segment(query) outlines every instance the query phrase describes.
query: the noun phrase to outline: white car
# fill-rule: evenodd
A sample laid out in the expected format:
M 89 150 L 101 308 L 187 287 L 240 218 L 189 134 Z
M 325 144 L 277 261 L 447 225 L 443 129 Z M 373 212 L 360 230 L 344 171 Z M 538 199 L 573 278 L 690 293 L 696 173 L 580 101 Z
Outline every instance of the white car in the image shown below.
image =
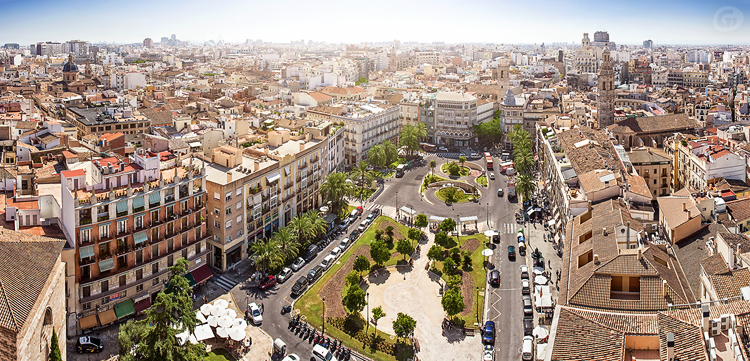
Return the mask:
M 494 355 L 494 347 L 491 345 L 485 345 L 484 348 L 482 361 L 493 361 L 495 360 Z
M 342 253 L 341 248 L 337 246 L 338 247 L 334 247 L 331 251 L 331 255 L 335 257 L 336 258 L 340 257 Z
M 494 173 L 490 173 L 489 176 L 491 180 L 495 180 L 495 176 Z
M 292 274 L 292 270 L 289 268 L 284 267 L 282 270 L 276 277 L 277 282 L 280 283 L 284 283 Z
M 301 361 L 301 358 L 295 354 L 290 354 L 286 356 L 282 361 Z
M 305 260 L 302 258 L 300 257 L 299 256 L 291 266 L 292 270 L 296 271 L 295 272 L 300 270 L 304 265 L 305 264 Z
M 445 147 L 441 146 L 437 148 L 439 149 L 437 150 L 443 151 L 447 151 L 449 150 Z
M 247 311 L 254 325 L 261 325 L 263 320 L 262 314 L 259 307 L 256 303 L 249 303 Z
M 319 361 L 337 361 L 336 357 L 327 349 L 321 345 L 317 344 L 313 347 L 312 354 L 312 356 L 314 360 Z
M 520 267 L 521 275 L 521 279 L 529 279 L 528 267 L 525 265 L 521 265 Z
M 323 260 L 321 264 L 321 267 L 325 270 L 327 270 L 335 261 L 336 257 L 332 255 L 327 255 Z
M 340 245 L 338 247 L 343 251 L 347 248 L 349 240 L 349 238 L 344 238 L 340 243 Z

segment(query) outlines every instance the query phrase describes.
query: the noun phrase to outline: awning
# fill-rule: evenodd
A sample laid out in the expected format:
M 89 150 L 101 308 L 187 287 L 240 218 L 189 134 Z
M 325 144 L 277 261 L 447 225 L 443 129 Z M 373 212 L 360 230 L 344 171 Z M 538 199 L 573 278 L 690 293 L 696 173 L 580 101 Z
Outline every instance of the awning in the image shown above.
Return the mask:
M 209 268 L 207 264 L 205 264 L 201 266 L 190 272 L 192 275 L 197 284 L 201 284 L 201 283 L 206 281 L 212 277 L 212 273 Z
M 89 246 L 81 247 L 80 246 L 79 251 L 80 259 L 81 259 L 94 256 L 95 253 L 93 244 Z
M 99 262 L 99 271 L 101 272 L 105 272 L 110 270 L 114 268 L 114 260 L 115 259 L 111 258 Z
M 133 198 L 133 199 L 132 205 L 133 203 L 133 209 L 144 207 L 145 207 L 145 202 L 144 197 L 141 196 Z
M 290 166 L 286 166 L 284 169 L 285 171 L 285 175 L 288 176 L 289 176 L 291 172 L 290 171 Z
M 147 292 L 143 292 L 139 294 L 138 294 L 132 298 L 133 302 L 137 304 L 139 302 L 145 300 L 145 299 L 150 297 L 150 294 Z
M 187 144 L 192 148 L 195 148 L 203 146 L 201 142 L 191 142 Z
M 553 226 L 555 223 L 556 222 L 552 219 L 548 221 L 548 225 L 551 226 Z
M 85 317 L 79 319 L 79 325 L 82 331 L 83 330 L 84 330 L 98 326 L 97 315 L 93 315 Z
M 149 197 L 149 202 L 150 204 L 154 204 L 160 202 L 161 200 L 161 196 L 160 191 L 156 191 L 156 192 L 150 194 Z
M 188 280 L 189 284 L 190 287 L 194 287 L 197 284 L 192 274 L 191 273 L 187 273 L 184 277 Z
M 118 320 L 128 316 L 135 314 L 135 309 L 133 301 L 129 299 L 125 301 L 115 305 L 114 310 Z
M 460 217 L 460 222 L 466 222 L 477 221 L 478 219 L 478 217 L 476 216 L 471 216 L 467 217 Z
M 417 212 L 416 211 L 405 206 L 404 206 L 400 208 L 401 211 L 407 213 L 411 215 L 413 215 Z
M 429 220 L 431 221 L 440 222 L 441 222 L 447 218 L 443 217 L 435 216 L 430 216 Z
M 128 202 L 126 201 L 119 201 L 121 202 L 117 202 L 116 206 L 117 210 L 117 213 L 126 212 L 128 211 Z
M 268 183 L 272 183 L 279 180 L 281 177 L 278 171 L 275 172 L 266 176 L 266 178 Z
M 148 237 L 147 235 L 147 231 L 144 231 L 134 234 L 134 239 L 135 245 L 137 245 L 146 241 L 147 241 Z
M 554 242 L 556 242 L 556 243 L 560 241 L 560 234 L 558 233 L 557 232 L 554 236 Z
M 134 307 L 137 314 L 139 314 L 150 307 L 151 305 L 151 301 L 150 297 L 147 297 L 147 298 L 141 301 L 134 304 Z
M 115 312 L 112 308 L 108 310 L 98 314 L 99 322 L 101 326 L 107 325 L 117 320 L 117 317 Z

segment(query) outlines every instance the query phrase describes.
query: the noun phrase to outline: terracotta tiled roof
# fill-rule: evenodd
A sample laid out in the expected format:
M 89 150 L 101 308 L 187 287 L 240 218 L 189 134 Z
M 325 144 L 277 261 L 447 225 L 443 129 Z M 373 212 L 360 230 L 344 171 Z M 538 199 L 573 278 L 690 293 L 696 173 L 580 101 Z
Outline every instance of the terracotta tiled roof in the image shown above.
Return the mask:
M 674 114 L 660 116 L 646 117 L 631 117 L 620 121 L 608 127 L 612 131 L 616 133 L 622 133 L 631 130 L 636 133 L 652 133 L 674 131 L 694 130 L 699 127 L 698 121 L 684 113 Z
M 710 237 L 714 237 L 720 231 L 726 231 L 726 229 L 722 224 L 712 223 L 705 228 L 693 235 L 675 244 L 673 248 L 680 265 L 694 294 L 700 293 L 701 289 L 700 273 L 701 271 L 701 261 L 710 255 L 706 249 L 706 244 Z
M 331 100 L 332 98 L 331 96 L 315 91 L 316 92 L 312 92 L 306 93 L 318 102 L 323 102 Z
M 720 232 L 718 234 L 720 238 L 724 240 L 733 251 L 737 251 L 737 247 L 739 246 L 740 253 L 749 252 L 750 250 L 750 240 L 746 235 L 742 234 L 738 234 L 726 232 Z
M 601 324 L 588 319 L 565 308 L 561 308 L 558 320 L 555 340 L 550 360 L 559 361 L 588 360 L 613 361 L 622 361 L 623 357 L 625 336 L 624 332 L 605 327 Z
M 657 200 L 660 210 L 664 215 L 664 217 L 670 227 L 675 228 L 683 224 L 696 217 L 701 217 L 701 214 L 696 205 L 692 197 L 671 196 L 664 196 L 662 197 L 658 197 Z
M 709 275 L 713 275 L 727 273 L 729 272 L 726 262 L 721 254 L 718 253 L 711 256 L 704 258 L 701 262 L 701 266 L 705 273 Z
M 719 299 L 734 297 L 740 297 L 741 295 L 740 288 L 750 286 L 750 270 L 744 268 L 721 274 L 710 275 L 709 277 L 713 285 Z
M 667 360 L 667 348 L 666 335 L 670 332 L 674 333 L 674 338 L 675 344 L 674 346 L 675 360 L 707 360 L 707 356 L 704 345 L 702 328 L 693 324 L 685 322 L 659 312 L 658 319 L 660 332 L 659 337 L 660 349 L 660 355 L 662 360 Z M 698 308 L 694 310 L 700 311 Z

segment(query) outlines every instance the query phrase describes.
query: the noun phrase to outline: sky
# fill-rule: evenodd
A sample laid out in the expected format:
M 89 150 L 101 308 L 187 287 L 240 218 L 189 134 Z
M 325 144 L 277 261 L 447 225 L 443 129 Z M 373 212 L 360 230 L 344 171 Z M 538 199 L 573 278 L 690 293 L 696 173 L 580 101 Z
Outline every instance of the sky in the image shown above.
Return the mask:
M 323 0 L 319 1 L 299 0 L 147 0 L 93 1 L 71 0 L 0 0 L 0 44 L 13 42 L 25 45 L 42 41 L 64 41 L 78 39 L 92 42 L 137 43 L 150 36 L 155 42 L 174 33 L 178 39 L 196 42 L 208 41 L 243 42 L 247 39 L 259 39 L 270 42 L 284 42 L 306 40 L 351 44 L 366 42 L 401 41 L 460 43 L 534 44 L 561 42 L 580 44 L 583 32 L 587 32 L 592 40 L 594 31 L 604 30 L 609 32 L 611 41 L 621 44 L 641 44 L 643 40 L 652 39 L 656 45 L 669 44 L 706 45 L 750 43 L 750 0 L 683 0 L 679 1 L 645 0 L 601 0 L 597 1 L 565 0 L 510 1 L 506 0 Z

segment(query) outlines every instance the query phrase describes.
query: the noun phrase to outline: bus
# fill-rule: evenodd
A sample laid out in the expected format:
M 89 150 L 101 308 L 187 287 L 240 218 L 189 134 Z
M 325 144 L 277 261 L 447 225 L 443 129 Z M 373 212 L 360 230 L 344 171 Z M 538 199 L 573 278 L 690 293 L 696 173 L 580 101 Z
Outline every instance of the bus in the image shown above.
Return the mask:
M 420 143 L 420 146 L 423 151 L 430 152 L 435 152 L 436 148 L 436 146 L 432 144 L 426 143 Z
M 491 156 L 489 152 L 485 152 L 484 155 L 486 163 L 486 166 L 487 170 L 493 170 L 493 161 Z
M 396 174 L 394 175 L 398 178 L 403 177 L 405 168 L 407 166 L 404 164 L 399 164 L 396 169 Z

